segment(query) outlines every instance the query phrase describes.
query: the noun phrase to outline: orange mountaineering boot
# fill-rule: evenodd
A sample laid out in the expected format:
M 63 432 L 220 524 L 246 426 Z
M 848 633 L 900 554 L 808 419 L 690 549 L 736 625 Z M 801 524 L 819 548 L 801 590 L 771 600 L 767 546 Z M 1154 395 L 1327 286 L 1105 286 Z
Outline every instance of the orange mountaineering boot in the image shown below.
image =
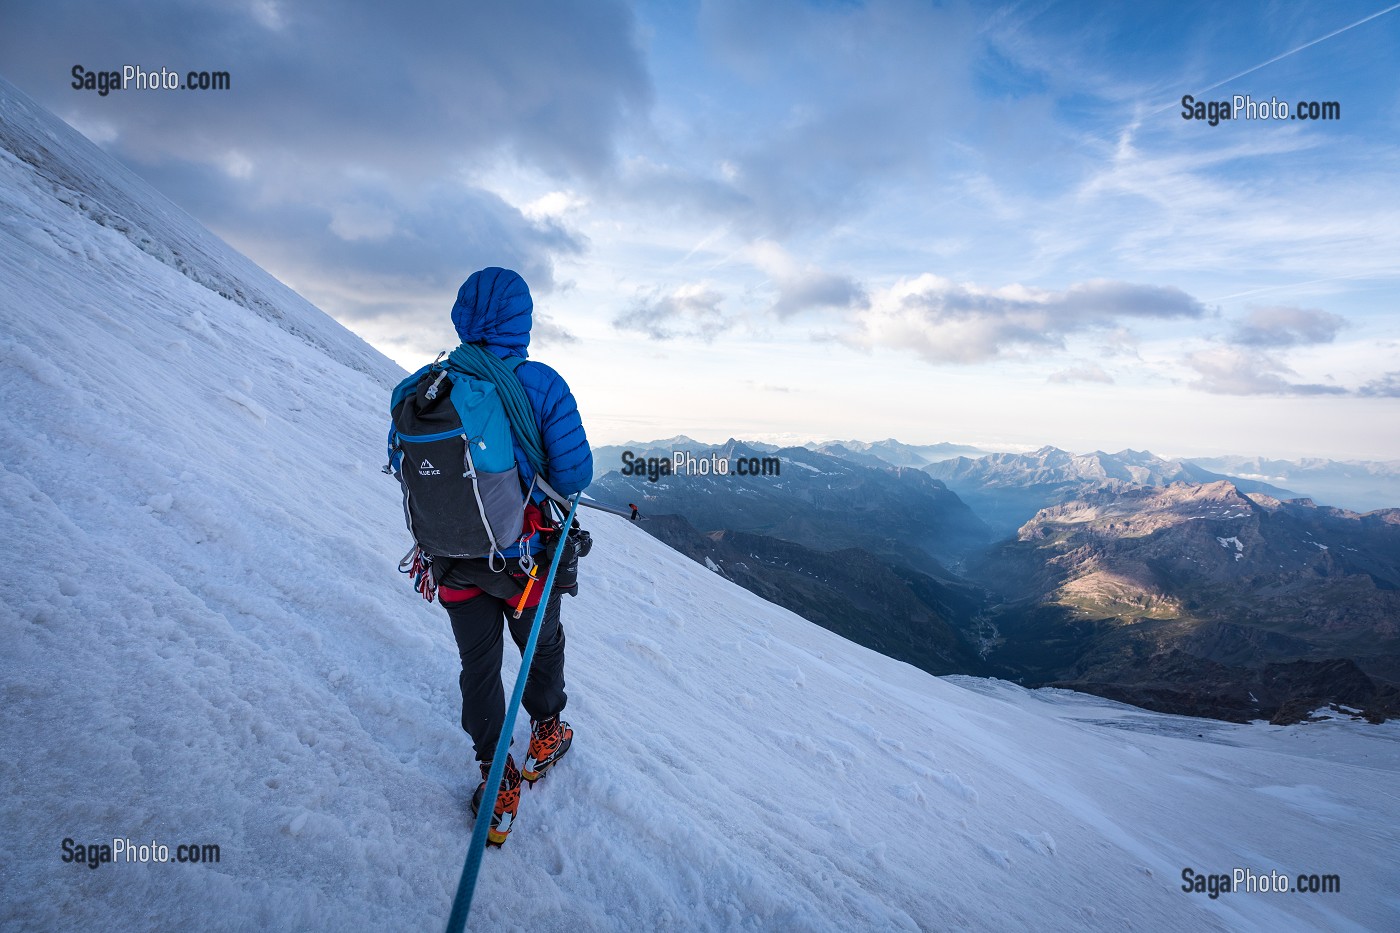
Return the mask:
M 567 752 L 571 744 L 573 732 L 568 723 L 563 721 L 556 715 L 547 719 L 532 722 L 532 735 L 524 765 L 521 772 L 522 779 L 532 785 L 541 777 Z
M 521 772 L 517 769 L 512 756 L 508 755 L 500 790 L 497 796 L 490 829 L 487 837 L 488 845 L 501 846 L 508 836 L 512 828 L 518 808 L 520 796 Z M 479 763 L 483 779 L 474 794 L 472 804 L 473 815 L 477 816 L 486 788 L 486 779 L 489 775 L 492 762 L 484 761 Z

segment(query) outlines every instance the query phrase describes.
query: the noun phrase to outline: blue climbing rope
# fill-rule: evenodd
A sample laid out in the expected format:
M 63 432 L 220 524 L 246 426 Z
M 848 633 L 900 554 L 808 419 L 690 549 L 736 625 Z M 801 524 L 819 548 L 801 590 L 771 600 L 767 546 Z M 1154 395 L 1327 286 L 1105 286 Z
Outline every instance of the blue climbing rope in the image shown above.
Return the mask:
M 553 556 L 522 658 L 520 668 L 486 782 L 487 792 L 483 797 L 447 926 L 447 933 L 462 933 L 471 907 L 496 800 L 498 796 L 511 741 L 511 736 L 536 648 L 541 628 L 562 554 L 565 549 L 563 536 L 572 525 L 581 494 L 576 494 L 569 499 L 570 507 L 561 527 L 561 537 Z
M 537 475 L 548 475 L 542 434 L 521 384 L 513 369 L 525 360 L 517 357 L 504 360 L 477 344 L 460 344 L 448 357 L 449 367 L 493 383 L 515 434 L 516 439 Z

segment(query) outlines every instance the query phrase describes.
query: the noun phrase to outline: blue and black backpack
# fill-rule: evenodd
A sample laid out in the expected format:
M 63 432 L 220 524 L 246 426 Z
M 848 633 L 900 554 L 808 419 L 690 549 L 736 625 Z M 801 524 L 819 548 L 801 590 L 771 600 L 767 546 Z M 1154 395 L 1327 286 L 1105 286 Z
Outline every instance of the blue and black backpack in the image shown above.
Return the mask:
M 389 470 L 402 486 L 405 519 L 409 530 L 424 555 L 459 558 L 491 558 L 512 545 L 521 532 L 524 510 L 533 490 L 525 488 L 516 463 L 511 425 L 495 384 L 439 363 L 402 381 L 392 393 Z M 501 360 L 512 370 L 523 361 L 522 357 Z

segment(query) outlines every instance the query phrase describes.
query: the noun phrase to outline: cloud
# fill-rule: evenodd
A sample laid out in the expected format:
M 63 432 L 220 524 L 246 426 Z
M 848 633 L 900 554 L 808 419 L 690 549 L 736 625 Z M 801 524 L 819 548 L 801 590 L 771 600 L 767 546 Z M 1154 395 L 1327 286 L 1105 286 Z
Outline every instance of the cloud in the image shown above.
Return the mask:
M 769 311 L 780 318 L 786 318 L 803 311 L 823 308 L 848 309 L 868 305 L 868 297 L 864 289 L 852 278 L 824 270 L 815 265 L 798 263 L 781 246 L 771 241 L 760 241 L 750 246 L 747 251 L 748 257 L 766 274 L 777 289 L 777 296 Z
M 542 345 L 553 346 L 578 343 L 578 337 L 548 317 L 536 310 L 533 316 L 531 332 L 532 340 L 532 345 L 537 342 Z
M 927 183 L 941 179 L 942 156 L 976 111 L 971 76 L 981 25 L 966 5 L 888 4 L 816 4 L 787 0 L 759 4 L 721 0 L 703 3 L 684 26 L 698 47 L 685 61 L 686 76 L 673 79 L 684 93 L 683 101 L 655 115 L 664 131 L 645 155 L 627 166 L 626 193 L 723 219 L 744 239 L 783 238 L 865 212 L 880 195 L 903 182 Z
M 11 80 L 32 77 L 41 101 L 107 120 L 118 130 L 118 152 L 150 165 L 171 156 L 207 162 L 232 149 L 244 152 L 255 164 L 293 153 L 307 171 L 352 164 L 390 170 L 438 171 L 464 159 L 496 152 L 552 172 L 595 174 L 612 166 L 616 136 L 651 105 L 652 89 L 631 8 L 615 0 L 561 6 L 536 2 L 467 4 L 441 0 L 397 7 L 367 0 L 195 5 L 181 0 L 149 0 L 135 16 L 127 4 L 88 6 L 60 0 L 46 4 L 8 5 L 0 52 Z M 231 88 L 221 92 L 76 94 L 52 75 L 66 75 L 74 62 L 102 71 L 134 63 L 147 70 L 229 70 Z
M 1229 332 L 1216 338 L 1214 347 L 1185 355 L 1183 362 L 1196 376 L 1190 387 L 1214 394 L 1245 396 L 1290 396 L 1387 395 L 1397 391 L 1394 382 L 1383 376 L 1354 391 L 1338 385 L 1298 381 L 1298 373 L 1286 363 L 1286 353 L 1292 349 L 1331 343 L 1349 323 L 1343 316 L 1325 311 L 1291 306 L 1252 307 L 1245 316 L 1234 321 Z
M 1400 371 L 1391 371 L 1378 378 L 1367 383 L 1358 390 L 1357 394 L 1366 397 L 1400 398 Z
M 1191 387 L 1215 394 L 1243 396 L 1265 395 L 1290 396 L 1344 395 L 1349 393 L 1344 387 L 1293 382 L 1288 378 L 1298 375 L 1274 353 L 1258 349 L 1231 347 L 1219 347 L 1189 354 L 1184 361 L 1199 377 Z
M 539 2 L 468 4 L 437 0 L 397 7 L 367 0 L 201 4 L 170 0 L 93 7 L 57 0 L 48 4 L 6 5 L 0 47 L 7 77 L 96 138 L 184 209 L 340 320 L 381 335 L 421 332 L 440 325 L 462 280 L 475 269 L 497 264 L 519 270 L 537 294 L 551 291 L 557 260 L 583 252 L 586 241 L 564 222 L 585 202 L 572 191 L 616 170 L 617 141 L 649 113 L 653 91 L 633 9 L 621 0 L 559 6 Z M 147 70 L 228 70 L 231 87 L 227 91 L 79 93 L 67 86 L 74 63 L 102 71 L 133 63 Z M 499 163 L 548 181 L 513 205 L 479 183 Z
M 1091 363 L 1084 363 L 1052 374 L 1048 377 L 1048 381 L 1056 383 L 1090 382 L 1112 384 L 1116 381 L 1099 365 Z
M 458 286 L 473 271 L 493 264 L 518 270 L 537 295 L 553 290 L 555 258 L 581 254 L 585 240 L 550 219 L 532 219 L 493 193 L 454 182 L 408 181 L 329 170 L 318 177 L 274 176 L 233 177 L 213 166 L 182 162 L 165 167 L 162 186 L 168 195 L 218 233 L 325 309 L 351 323 L 412 310 L 416 302 L 427 301 L 444 313 L 450 308 Z
M 1069 334 L 1118 327 L 1124 319 L 1198 319 L 1206 312 L 1203 304 L 1177 288 L 1098 280 L 1077 284 L 1064 291 L 1050 291 L 1015 284 L 991 290 L 926 274 L 915 279 L 902 281 L 854 317 L 856 328 L 845 336 L 846 342 L 863 347 L 880 346 L 912 350 L 931 363 L 975 363 L 1003 357 L 1027 349 L 1060 349 Z
M 338 205 L 332 208 L 332 215 L 329 227 L 332 233 L 344 240 L 383 240 L 392 237 L 397 231 L 394 214 L 391 210 L 352 202 Z
M 572 192 L 560 191 L 552 191 L 538 198 L 523 207 L 522 213 L 532 220 L 540 221 L 561 218 L 567 214 L 581 210 L 588 206 L 587 199 Z
M 1339 330 L 1347 325 L 1346 319 L 1339 315 L 1320 310 L 1283 306 L 1253 308 L 1243 320 L 1238 321 L 1228 338 L 1229 342 L 1239 346 L 1269 348 L 1281 348 L 1332 342 Z
M 1107 331 L 1099 337 L 1097 352 L 1101 357 L 1110 358 L 1126 357 L 1136 359 L 1141 359 L 1139 348 L 1139 339 L 1135 333 L 1125 326 L 1120 326 L 1110 331 Z
M 614 318 L 613 325 L 616 329 L 637 332 L 657 341 L 681 338 L 698 338 L 708 342 L 732 326 L 734 321 L 724 315 L 720 307 L 724 296 L 709 286 L 694 284 L 680 287 L 668 294 L 653 293 L 638 299 L 630 310 Z
M 867 297 L 863 289 L 853 280 L 843 276 L 813 270 L 779 282 L 779 295 L 772 307 L 772 312 L 780 317 L 787 317 L 802 311 L 815 308 L 833 308 L 842 309 L 861 306 L 867 302 Z

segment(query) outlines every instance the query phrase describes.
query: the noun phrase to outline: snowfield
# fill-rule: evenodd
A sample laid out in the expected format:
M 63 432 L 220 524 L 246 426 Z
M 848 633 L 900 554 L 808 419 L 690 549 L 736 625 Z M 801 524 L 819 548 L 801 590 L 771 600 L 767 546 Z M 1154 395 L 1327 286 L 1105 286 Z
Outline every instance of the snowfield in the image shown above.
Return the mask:
M 218 240 L 66 126 L 0 80 L 0 397 L 4 655 L 0 655 L 1 924 L 5 929 L 432 930 L 444 925 L 470 833 L 468 801 L 478 778 L 458 718 L 457 657 L 444 611 L 421 601 L 395 569 L 408 543 L 394 482 L 380 473 L 392 364 Z M 471 928 L 549 930 L 1397 930 L 1400 729 L 1339 720 L 1283 729 L 1163 716 L 1064 691 L 1028 691 L 1004 682 L 935 677 L 852 644 L 746 592 L 610 514 L 584 513 L 597 545 L 582 564 L 580 597 L 564 602 L 573 750 L 552 775 L 524 793 L 518 823 L 505 848 L 486 853 Z M 1338 875 L 1340 893 L 1185 893 L 1181 872 L 1229 872 Z M 217 844 L 217 863 L 64 863 L 63 839 L 94 846 L 117 838 L 144 845 Z M 588 385 L 574 386 L 587 420 Z

